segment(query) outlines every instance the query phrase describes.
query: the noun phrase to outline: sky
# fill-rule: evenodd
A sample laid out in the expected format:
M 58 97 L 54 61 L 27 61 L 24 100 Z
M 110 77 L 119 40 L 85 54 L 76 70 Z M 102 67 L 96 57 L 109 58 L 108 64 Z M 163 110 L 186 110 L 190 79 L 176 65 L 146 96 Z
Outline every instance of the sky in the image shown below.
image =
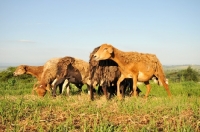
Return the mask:
M 31 0 L 2 0 L 0 3 L 0 66 L 5 65 L 16 66 L 21 64 L 32 65 L 42 65 L 51 58 L 70 56 L 87 61 L 89 60 L 89 56 L 95 47 L 99 46 L 104 43 L 108 43 L 123 51 L 129 51 L 155 54 L 163 65 L 193 65 L 195 64 L 200 65 L 200 0 L 56 0 Z

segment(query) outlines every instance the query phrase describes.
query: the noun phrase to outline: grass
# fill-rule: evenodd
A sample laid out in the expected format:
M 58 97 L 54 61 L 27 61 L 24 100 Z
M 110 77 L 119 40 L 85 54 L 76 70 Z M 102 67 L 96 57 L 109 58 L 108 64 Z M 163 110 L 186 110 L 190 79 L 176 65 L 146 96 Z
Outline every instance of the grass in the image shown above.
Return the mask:
M 170 85 L 170 89 L 173 95 L 172 98 L 167 97 L 167 94 L 163 87 L 152 84 L 152 89 L 148 99 L 143 99 L 143 94 L 145 94 L 146 89 L 144 85 L 139 86 L 143 93 L 138 98 L 126 96 L 123 101 L 119 101 L 116 96 L 107 102 L 104 96 L 95 96 L 95 101 L 90 101 L 87 93 L 77 93 L 67 97 L 63 95 L 54 98 L 49 94 L 42 98 L 31 94 L 32 86 L 33 82 L 23 84 L 19 81 L 13 86 L 7 83 L 1 83 L 0 86 L 0 131 L 8 132 L 13 131 L 27 132 L 31 131 L 42 132 L 44 131 L 55 132 L 59 131 L 64 132 L 68 131 L 73 132 L 114 132 L 130 132 L 137 131 L 152 132 L 156 131 L 163 132 L 169 131 L 180 132 L 196 132 L 200 131 L 200 84 L 192 82 L 172 83 Z

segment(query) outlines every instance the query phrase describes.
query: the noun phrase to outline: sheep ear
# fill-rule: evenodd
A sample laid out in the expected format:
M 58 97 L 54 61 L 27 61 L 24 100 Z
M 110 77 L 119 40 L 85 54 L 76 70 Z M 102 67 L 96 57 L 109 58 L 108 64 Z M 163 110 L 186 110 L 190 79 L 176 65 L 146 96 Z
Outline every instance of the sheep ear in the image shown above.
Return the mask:
M 23 67 L 26 72 L 27 70 L 27 66 L 25 64 Z
M 75 60 L 74 58 L 71 58 L 71 62 L 72 64 L 76 61 Z
M 21 66 L 24 70 L 26 67 L 25 65 L 21 65 Z
M 110 54 L 113 53 L 113 49 L 114 48 L 110 47 L 108 48 L 107 49 L 107 50 Z

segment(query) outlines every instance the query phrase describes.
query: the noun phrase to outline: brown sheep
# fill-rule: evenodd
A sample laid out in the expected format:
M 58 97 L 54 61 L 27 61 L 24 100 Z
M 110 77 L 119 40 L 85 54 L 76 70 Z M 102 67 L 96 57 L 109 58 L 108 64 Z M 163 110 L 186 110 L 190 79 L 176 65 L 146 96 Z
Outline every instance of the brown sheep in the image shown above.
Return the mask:
M 34 91 L 34 89 L 39 82 L 40 82 L 42 73 L 43 73 L 43 66 L 35 66 L 23 65 L 19 65 L 16 69 L 14 73 L 12 74 L 15 76 L 17 76 L 25 74 L 29 74 L 37 78 L 37 82 L 34 84 L 33 89 Z M 33 90 L 32 93 L 34 92 Z
M 100 84 L 100 88 L 102 87 L 103 92 L 106 97 L 106 99 L 108 99 L 112 96 L 111 95 L 115 93 L 116 89 L 116 85 L 117 81 L 121 74 L 120 70 L 119 72 L 118 64 L 112 60 L 109 59 L 105 60 L 96 61 L 94 58 L 94 54 L 95 54 L 97 50 L 99 50 L 100 47 L 96 47 L 90 55 L 89 68 L 90 66 L 90 78 L 91 82 L 90 91 L 93 91 L 94 83 L 96 83 Z M 131 81 L 126 79 L 126 80 L 123 81 L 120 86 L 122 94 L 124 97 L 124 93 L 127 86 L 128 85 L 132 86 L 132 82 Z M 91 100 L 93 100 L 93 92 L 91 92 Z M 142 92 L 138 89 L 137 88 L 138 93 L 139 95 L 139 92 Z M 109 91 L 109 95 L 110 94 L 108 97 L 107 91 Z
M 90 83 L 89 78 L 89 64 L 86 62 L 80 59 L 75 58 L 68 56 L 67 56 L 60 59 L 57 65 L 58 70 L 57 71 L 57 75 L 56 79 L 54 83 L 53 92 L 53 96 L 56 96 L 56 89 L 58 84 L 62 83 L 66 80 L 67 80 L 67 84 L 63 85 L 63 90 L 65 86 L 65 85 L 69 86 L 69 83 L 73 83 L 74 84 L 79 88 L 81 88 L 83 84 L 87 84 L 88 85 Z
M 49 60 L 44 64 L 43 72 L 41 76 L 41 80 L 39 84 L 35 89 L 35 91 L 36 91 L 38 95 L 43 97 L 46 93 L 48 91 L 50 92 L 51 89 L 49 84 L 51 84 L 54 80 L 56 78 L 57 70 L 58 70 L 57 67 L 57 63 L 58 63 L 60 58 L 53 58 Z M 60 89 L 60 91 L 62 87 L 60 86 L 59 85 Z
M 12 74 L 15 76 L 26 74 L 29 74 L 35 77 L 39 80 L 41 79 L 41 75 L 43 71 L 43 66 L 35 66 L 23 65 L 19 65 L 16 69 L 14 73 Z
M 99 49 L 94 55 L 95 60 L 101 60 L 110 59 L 116 62 L 119 66 L 119 68 L 122 74 L 117 82 L 117 95 L 121 100 L 122 96 L 120 92 L 120 84 L 124 79 L 125 78 L 132 78 L 134 83 L 133 88 L 133 95 L 136 96 L 137 81 L 139 81 L 144 82 L 147 88 L 146 92 L 145 97 L 147 97 L 149 93 L 151 88 L 150 87 L 149 80 L 154 76 L 162 83 L 168 94 L 168 96 L 171 96 L 171 94 L 167 83 L 165 82 L 166 80 L 162 67 L 162 66 L 159 60 L 156 56 L 156 55 L 151 54 L 147 54 L 135 52 L 124 52 L 108 44 L 102 44 Z

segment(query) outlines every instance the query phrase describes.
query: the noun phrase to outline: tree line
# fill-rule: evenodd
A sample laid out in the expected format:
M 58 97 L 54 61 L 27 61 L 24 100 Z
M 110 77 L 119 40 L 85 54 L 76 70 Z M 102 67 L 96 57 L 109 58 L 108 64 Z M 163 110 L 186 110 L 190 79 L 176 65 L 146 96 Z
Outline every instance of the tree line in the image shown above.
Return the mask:
M 175 82 L 179 82 L 190 81 L 199 82 L 200 78 L 200 73 L 198 71 L 194 69 L 190 66 L 189 65 L 187 69 L 186 69 L 173 72 L 167 72 L 166 70 L 166 76 L 170 81 Z

